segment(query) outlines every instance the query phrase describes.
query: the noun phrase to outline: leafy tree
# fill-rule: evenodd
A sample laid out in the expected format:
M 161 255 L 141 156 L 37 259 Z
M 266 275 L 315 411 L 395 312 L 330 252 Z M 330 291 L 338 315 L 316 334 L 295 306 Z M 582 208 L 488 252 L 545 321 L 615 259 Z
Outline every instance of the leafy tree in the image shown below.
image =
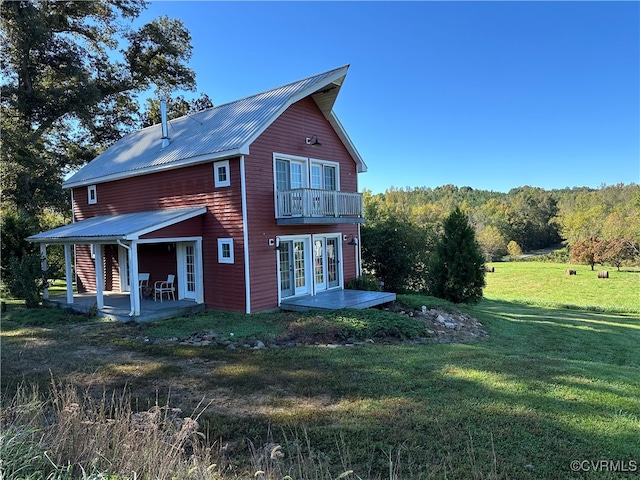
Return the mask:
M 426 287 L 425 277 L 428 253 L 432 250 L 432 234 L 428 228 L 419 226 L 411 222 L 399 220 L 395 217 L 389 217 L 369 222 L 361 228 L 362 246 L 362 259 L 364 269 L 379 279 L 384 282 L 384 290 L 397 292 L 412 291 L 423 291 Z
M 436 243 L 434 255 L 429 267 L 430 291 L 434 296 L 458 303 L 476 303 L 481 300 L 483 288 L 485 284 L 485 267 L 482 252 L 476 240 L 474 231 L 470 225 L 467 216 L 457 207 L 445 220 L 442 234 Z
M 600 258 L 603 263 L 607 263 L 616 266 L 618 271 L 620 271 L 620 267 L 626 262 L 631 263 L 637 257 L 640 252 L 640 248 L 637 242 L 629 238 L 615 238 L 603 241 L 600 254 Z
M 477 237 L 478 242 L 480 245 L 486 261 L 494 261 L 499 259 L 507 253 L 506 241 L 497 227 L 496 227 L 490 225 L 478 232 Z
M 522 250 L 519 244 L 513 240 L 511 240 L 507 245 L 507 252 L 510 258 L 513 259 L 517 258 L 521 256 L 522 256 Z
M 2 104 L 1 128 L 3 133 L 1 155 L 4 173 L 2 177 L 3 204 L 10 204 L 23 216 L 32 216 L 47 206 L 63 212 L 68 206 L 68 197 L 62 193 L 61 182 L 64 175 L 94 157 L 101 150 L 138 125 L 137 117 L 139 108 L 135 95 L 152 87 L 165 94 L 177 89 L 194 89 L 194 72 L 185 65 L 191 55 L 190 35 L 181 22 L 164 17 L 154 20 L 137 30 L 126 27 L 122 21 L 135 19 L 145 7 L 144 0 L 95 0 L 88 2 L 52 2 L 44 0 L 24 1 L 0 3 L 2 49 L 0 53 Z M 125 43 L 121 57 L 117 57 L 118 39 Z
M 181 95 L 167 103 L 167 116 L 169 120 L 200 111 L 209 108 L 213 107 L 213 103 L 206 94 L 201 94 L 199 98 L 188 101 Z M 160 123 L 161 121 L 160 100 L 149 98 L 146 102 L 146 109 L 142 119 L 142 126 L 145 127 Z
M 602 262 L 603 244 L 597 237 L 588 237 L 580 240 L 571 246 L 570 254 L 571 258 L 574 262 L 590 265 L 593 271 L 595 264 Z

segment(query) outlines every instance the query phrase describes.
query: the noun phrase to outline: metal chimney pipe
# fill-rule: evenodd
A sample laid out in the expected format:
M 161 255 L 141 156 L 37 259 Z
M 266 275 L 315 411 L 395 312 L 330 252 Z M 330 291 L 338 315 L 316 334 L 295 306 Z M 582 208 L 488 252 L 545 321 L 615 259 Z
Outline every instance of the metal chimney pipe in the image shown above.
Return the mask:
M 162 99 L 160 102 L 161 124 L 162 128 L 162 148 L 166 148 L 170 143 L 168 135 L 168 130 L 167 109 L 166 100 Z

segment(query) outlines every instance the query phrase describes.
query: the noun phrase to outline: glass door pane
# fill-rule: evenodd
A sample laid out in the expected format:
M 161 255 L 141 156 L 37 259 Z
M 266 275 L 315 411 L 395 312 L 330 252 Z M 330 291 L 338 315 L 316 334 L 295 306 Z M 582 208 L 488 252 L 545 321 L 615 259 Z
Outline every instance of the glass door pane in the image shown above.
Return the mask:
M 327 260 L 326 264 L 327 276 L 327 283 L 329 288 L 339 286 L 338 263 L 338 240 L 335 238 L 326 238 L 326 256 Z
M 324 239 L 314 239 L 314 278 L 316 289 L 316 291 L 326 289 L 325 266 L 325 262 Z
M 298 241 L 293 241 L 294 257 L 294 269 L 295 291 L 296 295 L 299 294 L 308 293 L 308 289 L 306 279 L 305 250 L 305 243 L 302 239 Z
M 186 288 L 187 292 L 191 293 L 195 293 L 196 289 L 195 266 L 195 247 L 192 245 L 186 245 L 185 251 L 186 255 Z
M 279 260 L 280 272 L 280 285 L 281 297 L 285 297 L 292 296 L 294 293 L 292 277 L 293 273 L 293 265 L 291 259 L 292 242 L 288 241 L 280 242 Z

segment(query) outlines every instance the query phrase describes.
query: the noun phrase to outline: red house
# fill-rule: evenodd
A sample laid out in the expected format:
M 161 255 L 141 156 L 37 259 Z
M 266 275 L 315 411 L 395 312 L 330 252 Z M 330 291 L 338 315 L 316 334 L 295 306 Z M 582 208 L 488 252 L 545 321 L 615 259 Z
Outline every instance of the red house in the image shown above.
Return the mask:
M 64 244 L 69 303 L 74 303 L 71 287 L 73 261 L 79 291 L 96 292 L 98 310 L 103 305 L 103 292 L 130 292 L 131 315 L 140 315 L 139 279 L 149 273 L 151 285 L 174 274 L 174 297 L 205 304 L 207 308 L 251 312 L 278 308 L 283 300 L 342 288 L 359 275 L 359 224 L 364 221 L 362 198 L 358 191 L 358 173 L 365 172 L 367 167 L 331 109 L 347 74 L 348 65 L 297 82 L 131 133 L 103 152 L 64 183 L 72 195 L 73 223 L 29 238 L 40 243 L 44 254 L 47 244 Z

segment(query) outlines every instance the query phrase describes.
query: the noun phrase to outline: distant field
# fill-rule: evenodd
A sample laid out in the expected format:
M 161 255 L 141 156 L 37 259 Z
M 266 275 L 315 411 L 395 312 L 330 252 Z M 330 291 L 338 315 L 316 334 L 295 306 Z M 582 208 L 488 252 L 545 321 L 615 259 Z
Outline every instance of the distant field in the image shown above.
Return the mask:
M 589 266 L 581 265 L 529 262 L 496 262 L 487 265 L 495 267 L 495 273 L 487 273 L 484 294 L 485 298 L 494 300 L 513 301 L 532 305 L 558 307 L 578 307 L 592 310 L 636 313 L 640 313 L 640 270 L 624 269 L 619 272 L 614 268 L 606 268 L 609 272 L 609 279 L 597 279 L 597 271 L 606 269 L 597 267 L 593 272 Z M 578 271 L 576 276 L 565 275 L 565 270 L 570 268 Z

